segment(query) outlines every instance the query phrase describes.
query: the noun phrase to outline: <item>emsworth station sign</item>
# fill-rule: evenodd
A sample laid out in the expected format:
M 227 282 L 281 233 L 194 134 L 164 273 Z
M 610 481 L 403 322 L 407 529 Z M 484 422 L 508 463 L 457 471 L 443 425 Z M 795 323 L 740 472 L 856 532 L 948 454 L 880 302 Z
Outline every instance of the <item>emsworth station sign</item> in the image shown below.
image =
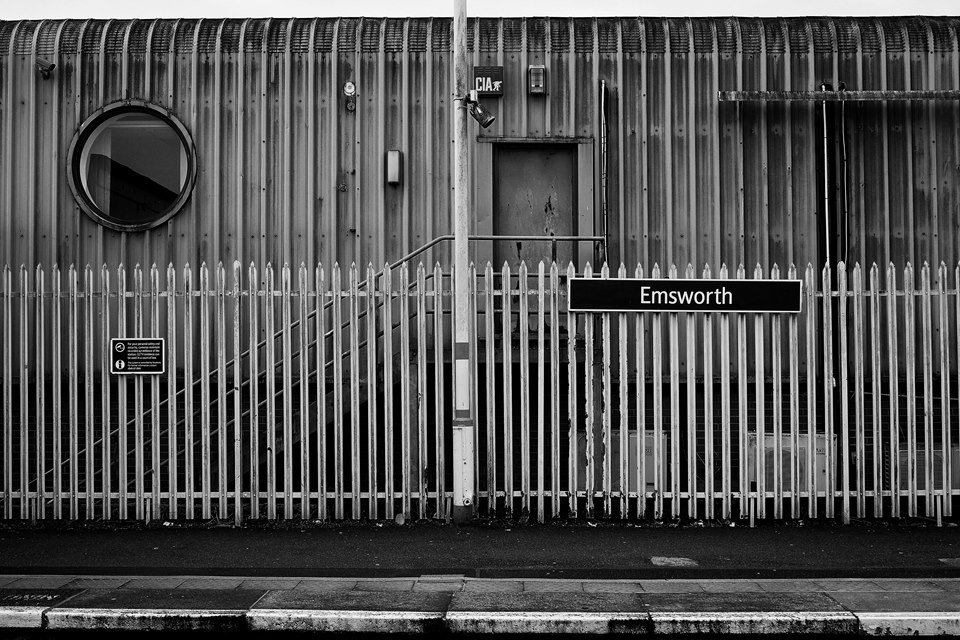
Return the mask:
M 569 311 L 598 312 L 693 312 L 799 313 L 801 306 L 801 281 L 797 280 L 643 279 L 605 279 L 576 277 L 570 279 L 568 305 Z

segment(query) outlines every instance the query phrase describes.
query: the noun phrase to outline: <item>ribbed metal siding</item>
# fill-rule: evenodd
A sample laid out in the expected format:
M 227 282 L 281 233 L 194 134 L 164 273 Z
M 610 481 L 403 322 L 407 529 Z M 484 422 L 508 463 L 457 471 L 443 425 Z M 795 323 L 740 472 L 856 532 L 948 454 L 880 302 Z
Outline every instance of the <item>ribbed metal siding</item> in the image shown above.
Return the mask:
M 172 263 L 228 261 L 325 264 L 392 260 L 450 229 L 451 65 L 449 19 L 365 19 L 261 20 L 56 21 L 0 23 L 0 263 Z M 482 19 L 470 21 L 473 64 L 503 64 L 507 95 L 488 103 L 499 119 L 482 137 L 599 139 L 599 81 L 608 86 L 608 224 L 614 261 L 773 264 L 816 260 L 816 220 L 823 207 L 816 194 L 816 110 L 811 103 L 717 103 L 717 89 L 806 90 L 843 80 L 848 89 L 960 89 L 957 18 L 805 19 Z M 851 260 L 957 262 L 960 242 L 960 106 L 955 102 L 905 102 L 846 104 Z M 126 98 L 144 98 L 172 109 L 193 134 L 201 161 L 196 190 L 185 210 L 160 229 L 124 235 L 101 228 L 79 211 L 67 186 L 65 154 L 79 123 L 102 105 Z M 404 184 L 392 188 L 383 181 L 384 152 L 389 148 L 404 151 Z M 526 65 L 547 64 L 547 98 L 525 96 Z M 358 84 L 357 112 L 347 112 L 341 86 L 348 79 Z M 33 66 L 38 57 L 57 62 L 57 71 L 43 81 Z M 474 175 L 477 189 L 490 189 L 490 176 Z M 600 216 L 600 175 L 595 175 L 596 210 Z

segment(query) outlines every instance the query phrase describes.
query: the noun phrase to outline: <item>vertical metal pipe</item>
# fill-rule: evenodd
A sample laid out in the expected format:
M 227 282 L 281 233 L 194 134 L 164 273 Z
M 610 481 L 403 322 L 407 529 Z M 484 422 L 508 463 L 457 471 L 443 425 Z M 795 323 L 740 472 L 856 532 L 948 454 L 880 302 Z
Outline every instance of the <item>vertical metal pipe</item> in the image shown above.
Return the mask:
M 282 401 L 283 493 L 283 519 L 291 519 L 293 515 L 293 460 L 294 456 L 292 402 L 293 386 L 291 295 L 291 275 L 289 265 L 284 263 L 281 274 L 282 370 Z M 305 354 L 301 354 L 300 358 L 306 358 Z
M 127 399 L 128 385 L 126 379 L 120 378 L 118 382 L 118 418 L 117 422 L 119 431 L 118 458 L 119 517 L 122 521 L 128 517 L 128 487 L 129 483 L 128 470 L 128 416 Z M 127 337 L 126 308 L 126 271 L 121 263 L 117 268 L 118 276 L 117 309 L 117 337 Z
M 545 425 L 546 421 L 545 412 L 545 378 L 546 374 L 545 339 L 545 265 L 541 259 L 538 266 L 537 299 L 537 390 L 537 522 L 543 522 L 545 514 Z
M 467 89 L 468 63 L 466 41 L 467 15 L 466 0 L 454 0 L 453 38 L 454 42 L 454 95 L 462 101 L 454 111 L 454 303 L 455 325 L 454 347 L 455 407 L 453 432 L 454 490 L 454 516 L 457 521 L 468 521 L 474 513 L 475 476 L 473 468 L 474 452 L 474 417 L 471 413 L 469 392 L 471 388 L 468 338 L 469 258 L 470 202 L 471 198 L 465 96 Z
M 249 301 L 249 372 L 250 388 L 249 392 L 250 418 L 249 428 L 250 448 L 249 464 L 250 474 L 250 517 L 255 520 L 259 518 L 260 512 L 260 474 L 259 419 L 260 415 L 259 388 L 260 383 L 259 374 L 259 302 L 263 292 L 255 263 L 251 262 L 248 271 L 248 280 L 250 292 Z
M 233 401 L 233 496 L 234 524 L 239 526 L 243 520 L 242 497 L 242 479 L 243 475 L 242 454 L 242 369 L 241 315 L 242 305 L 241 282 L 242 266 L 239 260 L 235 260 L 233 266 L 233 341 L 234 347 L 233 364 L 233 383 L 232 387 Z M 173 312 L 171 308 L 168 317 L 172 327 Z M 175 464 L 175 457 L 171 455 L 170 463 L 171 467 Z M 256 350 L 256 342 L 250 345 L 250 351 Z M 256 379 L 250 379 L 249 384 L 256 385 Z M 171 426 L 171 438 L 173 434 L 174 420 Z M 175 485 L 171 481 L 171 493 Z M 250 290 L 250 298 L 254 294 Z M 304 376 L 304 385 L 307 377 Z M 175 374 L 175 369 L 170 370 Z M 305 317 L 301 322 L 305 322 Z
M 179 517 L 178 481 L 178 432 L 179 428 L 177 405 L 177 356 L 176 347 L 177 341 L 176 298 L 176 271 L 171 261 L 167 269 L 167 289 L 166 293 L 167 315 L 167 378 L 168 486 L 169 496 L 168 517 L 175 520 Z M 106 337 L 110 331 L 105 331 L 104 344 L 108 344 Z M 106 298 L 106 286 L 104 286 L 102 295 Z M 109 448 L 105 447 L 105 462 Z M 107 273 L 104 268 L 104 282 Z M 189 393 L 185 388 L 184 393 Z
M 151 478 L 153 518 L 158 520 L 161 516 L 161 440 L 160 417 L 160 394 L 161 384 L 159 375 L 152 375 L 150 379 L 151 419 Z M 160 287 L 159 272 L 155 263 L 151 266 L 150 275 L 150 285 L 151 337 L 159 337 L 159 326 L 160 302 L 159 293 Z M 92 275 L 89 282 L 92 289 Z M 170 374 L 169 369 L 166 374 Z
M 426 377 L 426 343 L 425 272 L 422 261 L 417 266 L 416 306 L 417 342 L 417 448 L 417 467 L 416 471 L 419 496 L 418 503 L 420 519 L 425 519 L 427 512 L 428 490 L 426 471 L 428 465 L 427 454 L 427 413 L 428 409 Z
M 686 461 L 687 471 L 686 475 L 687 509 L 687 514 L 690 519 L 695 519 L 697 515 L 697 499 L 696 464 L 697 460 L 696 369 L 696 340 L 695 336 L 696 322 L 696 314 L 688 313 L 685 318 L 686 346 L 686 393 L 687 407 L 686 430 Z M 685 278 L 690 279 L 694 278 L 694 266 L 689 261 L 685 271 Z M 688 134 L 691 139 L 695 136 L 692 128 Z M 690 250 L 695 252 L 694 248 Z
M 611 341 L 611 313 L 602 313 L 601 318 L 601 343 L 600 347 L 601 369 L 601 394 L 602 401 L 599 409 L 602 432 L 603 453 L 602 458 L 602 467 L 603 517 L 609 517 L 611 513 L 612 503 L 611 495 L 612 491 L 612 464 L 613 460 L 612 449 L 612 381 L 611 362 L 612 358 Z M 604 263 L 601 272 L 601 276 L 604 280 L 609 278 L 609 264 Z
M 267 516 L 268 520 L 275 520 L 277 516 L 276 507 L 276 478 L 277 448 L 276 427 L 277 423 L 276 406 L 276 377 L 277 369 L 275 357 L 275 284 L 272 264 L 268 262 L 264 271 L 264 292 L 265 296 L 264 319 L 266 342 L 264 370 L 265 384 L 266 426 L 265 454 Z
M 834 374 L 834 353 L 833 349 L 834 327 L 832 308 L 833 295 L 832 290 L 831 264 L 827 262 L 821 273 L 823 297 L 822 302 L 822 320 L 823 334 L 822 338 L 823 354 L 824 416 L 826 483 L 826 493 L 825 514 L 826 518 L 833 518 L 836 494 L 835 420 L 834 405 L 836 380 Z
M 145 472 L 144 453 L 145 441 L 144 432 L 145 428 L 144 417 L 144 385 L 143 376 L 137 375 L 134 379 L 134 409 L 135 413 L 134 424 L 135 434 L 134 438 L 135 500 L 135 508 L 136 518 L 149 520 L 149 514 L 145 513 Z M 143 338 L 143 277 L 141 265 L 137 264 L 134 270 L 134 329 L 136 338 Z
M 192 270 L 189 263 L 184 266 L 183 275 L 184 297 L 184 314 L 183 318 L 184 336 L 183 344 L 184 378 L 184 451 L 185 517 L 193 520 L 195 507 L 194 458 L 194 404 L 195 394 L 193 378 L 193 366 L 196 347 L 194 340 L 194 300 L 196 293 L 193 289 Z M 121 425 L 123 425 L 124 415 L 121 411 Z M 119 289 L 122 293 L 123 287 L 121 282 Z M 121 490 L 126 485 L 121 481 Z M 121 380 L 121 390 L 123 385 Z
M 908 262 L 904 270 L 904 320 L 905 358 L 906 376 L 905 383 L 907 418 L 907 478 L 908 500 L 908 517 L 917 517 L 917 432 L 916 397 L 916 346 L 915 339 L 916 333 L 915 310 L 915 284 L 912 265 Z
M 817 363 L 816 340 L 817 319 L 815 267 L 808 262 L 805 275 L 806 301 L 806 354 L 807 358 L 806 367 L 807 429 L 807 453 L 805 461 L 807 483 L 804 489 L 808 497 L 807 508 L 808 517 L 812 518 L 816 516 L 817 510 L 816 479 L 819 475 L 819 471 L 815 463 L 816 459 L 814 455 L 817 440 L 816 427 L 817 422 L 816 407 L 817 374 L 818 370 Z
M 765 378 L 764 327 L 764 316 L 760 314 L 754 314 L 754 369 L 756 417 L 756 447 L 755 451 L 756 461 L 756 515 L 762 519 L 766 514 L 766 471 L 765 467 L 766 457 L 765 453 L 767 440 L 766 433 Z M 763 278 L 761 265 L 757 264 L 754 273 L 754 279 L 758 280 Z
M 619 396 L 618 400 L 620 417 L 619 426 L 619 463 L 618 472 L 620 496 L 619 505 L 619 516 L 621 520 L 627 519 L 629 503 L 629 442 L 628 389 L 629 369 L 627 352 L 628 342 L 628 317 L 626 313 L 620 313 L 617 318 L 619 351 L 618 356 L 618 371 L 619 379 L 618 384 Z M 617 276 L 621 279 L 626 278 L 626 266 L 621 261 Z
M 217 264 L 216 283 L 217 306 L 216 311 L 217 371 L 217 422 L 216 426 L 218 451 L 217 462 L 218 481 L 217 486 L 220 519 L 226 519 L 228 515 L 229 498 L 228 491 L 228 440 L 229 436 L 227 404 L 228 400 L 228 372 L 226 356 L 228 341 L 226 327 L 227 318 L 226 303 L 227 290 L 226 286 L 225 271 L 222 261 Z
M 928 263 L 924 262 L 921 272 L 921 327 L 923 359 L 923 384 L 924 460 L 925 464 L 924 475 L 924 512 L 927 517 L 934 516 L 934 494 L 935 490 L 934 465 L 934 440 L 933 391 L 933 353 L 932 337 L 933 329 L 932 325 L 930 268 Z M 949 456 L 949 451 L 941 448 L 941 455 L 945 458 Z M 944 423 L 945 427 L 949 425 L 948 421 Z
M 366 367 L 367 389 L 367 433 L 368 463 L 367 468 L 368 496 L 368 517 L 374 520 L 378 518 L 378 430 L 377 407 L 379 403 L 379 396 L 377 380 L 377 308 L 376 279 L 373 264 L 368 262 L 366 277 L 366 340 L 367 360 Z M 390 360 L 389 355 L 383 354 L 384 360 Z
M 799 473 L 800 466 L 799 429 L 800 410 L 799 381 L 799 353 L 798 314 L 792 314 L 788 319 L 788 325 L 790 385 L 790 442 L 792 454 L 790 462 L 791 466 L 790 474 L 791 480 L 790 488 L 791 494 L 791 518 L 800 519 L 800 505 L 799 496 L 800 492 Z M 795 265 L 791 264 L 788 273 L 788 279 L 796 280 L 798 276 Z M 808 442 L 808 448 L 813 444 Z
M 201 512 L 204 519 L 211 519 L 211 454 L 210 450 L 211 440 L 211 425 L 210 354 L 212 347 L 210 341 L 210 302 L 211 292 L 209 284 L 209 269 L 204 261 L 200 267 L 199 279 L 200 283 L 200 352 L 201 432 L 200 439 L 201 459 L 199 468 L 201 484 Z
M 487 473 L 486 485 L 488 517 L 496 517 L 497 496 L 496 485 L 497 467 L 496 442 L 497 423 L 496 412 L 497 406 L 502 406 L 503 402 L 496 402 L 496 370 L 495 309 L 494 278 L 493 265 L 487 261 L 484 276 L 485 310 L 486 363 L 485 367 L 486 397 Z
M 433 279 L 434 311 L 434 404 L 436 427 L 436 466 L 435 484 L 437 493 L 437 513 L 442 517 L 449 517 L 446 498 L 446 423 L 444 419 L 444 410 L 445 406 L 443 354 L 444 334 L 443 271 L 438 261 L 434 266 Z M 492 376 L 488 371 L 488 388 L 492 383 Z M 488 411 L 494 410 L 492 403 L 488 402 Z M 492 433 L 488 425 L 487 438 L 491 438 Z M 492 349 L 492 344 L 488 339 L 487 350 Z M 492 317 L 488 315 L 488 321 L 492 321 Z
M 400 298 L 400 324 L 401 352 L 399 356 L 401 396 L 401 465 L 402 513 L 404 517 L 411 517 L 411 452 L 410 448 L 411 430 L 411 391 L 409 305 L 409 275 L 407 263 L 401 263 L 400 270 L 399 292 Z M 339 358 L 339 351 L 334 357 Z M 335 325 L 339 326 L 336 320 Z
M 898 325 L 896 286 L 896 269 L 891 262 L 887 269 L 887 340 L 889 364 L 889 388 L 888 392 L 889 404 L 889 463 L 890 475 L 889 479 L 891 495 L 891 517 L 900 517 L 901 502 L 900 495 L 899 442 L 900 427 L 899 400 Z
M 567 315 L 567 346 L 568 368 L 568 388 L 567 407 L 569 418 L 569 428 L 567 436 L 569 448 L 567 471 L 568 477 L 568 514 L 570 518 L 576 518 L 578 501 L 577 494 L 578 483 L 577 478 L 577 462 L 578 458 L 577 435 L 577 418 L 579 411 L 579 404 L 577 400 L 577 357 L 576 352 L 578 316 L 568 310 Z M 575 266 L 572 261 L 567 268 L 567 279 L 568 285 L 567 298 L 569 301 L 569 282 L 576 274 Z M 506 376 L 506 362 L 504 372 Z
M 586 480 L 585 487 L 586 494 L 585 507 L 585 514 L 588 519 L 592 519 L 594 512 L 595 486 L 595 450 L 594 435 L 597 423 L 595 376 L 594 366 L 595 356 L 594 349 L 595 319 L 593 314 L 586 314 L 584 322 L 584 376 L 585 434 L 586 438 L 584 451 L 585 457 Z M 584 270 L 584 277 L 592 277 L 593 273 L 589 263 Z
M 326 316 L 325 302 L 326 296 L 325 270 L 322 263 L 318 263 L 315 274 L 315 287 L 316 291 L 315 306 L 316 337 L 317 343 L 316 373 L 317 401 L 316 417 L 317 421 L 317 445 L 316 449 L 317 461 L 316 469 L 318 502 L 318 518 L 324 521 L 327 517 L 327 474 L 328 470 L 326 441 L 328 417 L 327 410 L 327 381 Z M 388 408 L 385 412 L 386 429 L 389 434 L 389 422 L 391 414 Z M 387 361 L 387 369 L 391 365 Z
M 778 520 L 783 518 L 783 471 L 782 467 L 783 441 L 783 379 L 781 333 L 781 319 L 778 314 L 771 317 L 771 371 L 773 400 L 772 404 L 774 457 L 773 458 L 773 501 L 774 512 L 773 517 Z M 779 266 L 774 264 L 771 270 L 770 278 L 776 280 L 780 278 Z M 790 449 L 792 459 L 796 454 L 796 449 Z
M 881 412 L 882 408 L 881 385 L 881 379 L 883 364 L 881 345 L 881 309 L 880 298 L 879 269 L 877 264 L 873 263 L 870 272 L 870 292 L 871 342 L 872 422 L 872 461 L 873 515 L 878 518 L 882 516 L 883 510 L 883 470 L 882 457 L 883 453 Z
M 732 423 L 731 415 L 732 411 L 731 385 L 730 326 L 729 314 L 722 314 L 719 320 L 720 339 L 721 425 L 721 478 L 722 500 L 722 516 L 725 520 L 732 516 L 732 476 L 733 472 L 731 447 L 732 443 L 731 427 Z M 718 275 L 720 279 L 726 279 L 728 275 L 726 264 L 722 264 Z
M 560 378 L 561 374 L 559 321 L 560 287 L 559 271 L 557 263 L 553 260 L 550 271 L 550 329 L 551 335 L 550 342 L 551 346 L 550 369 L 551 391 L 550 395 L 551 407 L 550 431 L 551 437 L 551 464 L 550 468 L 552 508 L 551 512 L 552 518 L 558 518 L 560 513 L 560 496 L 561 492 L 560 471 Z
M 46 431 L 47 425 L 45 412 L 46 408 L 46 391 L 45 368 L 46 346 L 45 299 L 46 295 L 45 286 L 45 276 L 42 266 L 38 264 L 35 271 L 35 290 L 36 294 L 35 309 L 35 318 L 36 327 L 35 331 L 36 385 L 36 426 L 35 476 L 36 480 L 33 519 L 44 519 L 45 513 L 45 481 Z
M 739 481 L 739 512 L 741 519 L 747 514 L 749 499 L 749 486 L 748 477 L 749 457 L 750 453 L 747 444 L 748 417 L 747 412 L 748 401 L 747 397 L 748 389 L 747 354 L 748 350 L 746 324 L 746 315 L 740 312 L 737 316 L 737 368 L 738 374 L 737 381 L 738 403 L 738 444 L 739 453 L 738 457 Z M 736 275 L 737 279 L 743 279 L 745 275 L 744 266 L 739 264 Z
M 505 517 L 510 518 L 513 509 L 514 499 L 513 422 L 513 385 L 511 287 L 511 273 L 509 265 L 505 260 L 502 268 L 501 277 L 501 289 L 502 309 L 501 324 L 503 363 L 503 393 L 502 400 L 503 416 L 502 420 L 503 428 L 502 438 L 504 450 L 503 470 L 505 498 L 504 503 Z M 458 464 L 456 457 L 453 464 Z
M 19 311 L 19 361 L 18 365 L 19 399 L 19 483 L 19 492 L 20 518 L 26 520 L 29 516 L 29 503 L 28 499 L 29 477 L 29 413 L 30 359 L 28 355 L 30 351 L 29 344 L 29 274 L 25 265 L 21 265 L 19 273 L 20 296 L 18 301 Z M 74 492 L 78 492 L 80 487 L 74 486 Z M 12 402 L 12 398 L 7 398 L 7 402 Z M 89 475 L 84 480 L 89 483 Z
M 948 517 L 952 516 L 951 501 L 952 478 L 954 470 L 952 466 L 952 437 L 950 373 L 950 358 L 949 345 L 950 337 L 948 297 L 946 285 L 948 274 L 946 264 L 941 261 L 938 272 L 938 290 L 940 373 L 941 386 L 940 390 L 941 402 L 941 412 L 943 428 L 941 437 L 943 457 L 942 478 L 943 493 L 945 497 L 944 504 L 944 514 Z
M 849 524 L 851 515 L 850 499 L 849 410 L 849 363 L 848 354 L 849 350 L 847 269 L 844 262 L 840 261 L 837 266 L 838 298 L 838 309 L 839 351 L 838 356 L 840 372 L 839 384 L 841 432 L 841 461 L 842 520 L 844 524 Z
M 79 489 L 79 459 L 78 450 L 79 428 L 78 403 L 78 352 L 79 348 L 78 341 L 78 278 L 76 269 L 72 264 L 68 273 L 69 301 L 68 347 L 69 385 L 69 449 L 70 471 L 69 486 L 70 518 L 76 520 L 79 516 L 78 511 Z
M 521 404 L 520 417 L 521 495 L 521 517 L 529 514 L 531 504 L 530 461 L 530 391 L 529 322 L 529 298 L 528 275 L 526 263 L 522 261 L 519 268 L 519 307 L 520 355 L 520 400 Z
M 864 382 L 864 360 L 863 345 L 865 337 L 864 333 L 862 271 L 858 262 L 853 269 L 854 340 L 854 380 L 855 424 L 855 487 L 857 498 L 857 517 L 861 518 L 865 517 L 865 487 L 866 481 L 865 462 L 866 458 L 865 443 L 864 402 L 865 391 Z
M 714 406 L 714 320 L 711 314 L 705 314 L 703 321 L 703 352 L 704 356 L 703 371 L 703 383 L 704 417 L 703 423 L 704 439 L 704 490 L 705 498 L 704 519 L 715 519 L 715 441 Z M 704 268 L 702 277 L 707 280 L 712 279 L 712 271 L 708 263 Z
M 393 333 L 394 329 L 392 316 L 393 304 L 393 296 L 390 265 L 384 264 L 381 287 L 383 297 L 382 314 L 384 331 L 383 348 L 384 358 L 383 362 L 384 414 L 384 432 L 385 444 L 384 448 L 385 500 L 385 517 L 389 519 L 394 518 L 395 503 L 394 472 L 394 386 L 393 373 L 395 364 L 393 342 Z
M 636 519 L 644 519 L 646 512 L 646 496 L 648 470 L 646 462 L 647 421 L 646 410 L 647 405 L 646 400 L 647 383 L 646 366 L 646 314 L 638 313 L 635 317 L 636 400 L 637 414 L 636 470 L 637 500 Z M 638 263 L 635 269 L 635 277 L 639 279 L 644 276 L 642 264 Z
M 662 361 L 663 357 L 662 338 L 662 314 L 658 312 L 653 315 L 652 324 L 652 370 L 651 374 L 653 383 L 653 445 L 652 449 L 654 510 L 653 515 L 654 520 L 661 520 L 663 516 L 663 495 L 664 489 L 663 482 L 664 474 L 663 429 L 663 368 Z M 655 264 L 651 274 L 651 278 L 658 279 L 662 276 L 659 267 Z

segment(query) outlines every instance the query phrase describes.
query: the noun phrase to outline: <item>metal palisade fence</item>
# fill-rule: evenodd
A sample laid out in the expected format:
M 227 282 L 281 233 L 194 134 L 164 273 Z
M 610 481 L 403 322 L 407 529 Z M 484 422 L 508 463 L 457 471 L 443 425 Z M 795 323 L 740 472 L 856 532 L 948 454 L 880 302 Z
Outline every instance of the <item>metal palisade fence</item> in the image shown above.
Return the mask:
M 472 402 L 476 423 L 477 514 L 482 517 L 651 519 L 816 518 L 950 517 L 960 486 L 960 398 L 957 378 L 960 268 L 834 268 L 795 270 L 651 270 L 594 271 L 539 264 L 535 271 L 489 266 L 472 274 Z M 321 519 L 446 518 L 452 509 L 451 273 L 425 267 L 279 268 L 233 267 L 36 269 L 0 272 L 0 399 L 2 403 L 2 519 Z M 571 312 L 567 305 L 567 280 L 576 275 L 595 277 L 802 279 L 802 308 L 800 314 Z M 113 338 L 162 338 L 163 373 L 121 375 L 113 370 Z

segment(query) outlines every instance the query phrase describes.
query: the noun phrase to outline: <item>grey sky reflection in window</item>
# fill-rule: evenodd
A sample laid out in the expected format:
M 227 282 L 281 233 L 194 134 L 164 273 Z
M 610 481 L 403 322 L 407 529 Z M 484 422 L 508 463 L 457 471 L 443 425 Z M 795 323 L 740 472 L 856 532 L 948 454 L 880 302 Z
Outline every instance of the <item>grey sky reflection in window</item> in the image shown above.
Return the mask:
M 81 152 L 79 177 L 84 191 L 89 199 L 104 216 L 119 225 L 128 226 L 147 224 L 163 216 L 176 202 L 187 182 L 188 168 L 187 152 L 179 135 L 167 122 L 148 113 L 138 112 L 126 112 L 107 119 L 90 134 Z

